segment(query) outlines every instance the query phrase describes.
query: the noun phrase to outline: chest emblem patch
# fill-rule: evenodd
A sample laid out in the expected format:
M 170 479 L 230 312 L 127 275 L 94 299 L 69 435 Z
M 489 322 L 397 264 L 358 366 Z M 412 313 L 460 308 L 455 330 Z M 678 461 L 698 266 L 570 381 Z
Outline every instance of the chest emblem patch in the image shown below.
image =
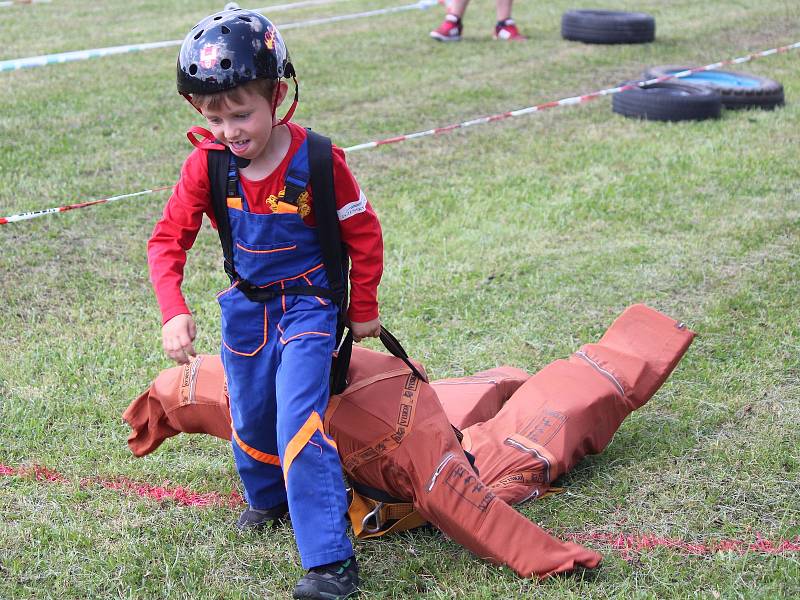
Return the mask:
M 311 209 L 309 199 L 309 195 L 307 191 L 302 192 L 298 198 L 296 207 L 283 201 L 285 194 L 285 187 L 280 190 L 277 196 L 273 194 L 266 198 L 266 202 L 273 213 L 289 213 L 296 212 L 303 218 L 310 214 Z

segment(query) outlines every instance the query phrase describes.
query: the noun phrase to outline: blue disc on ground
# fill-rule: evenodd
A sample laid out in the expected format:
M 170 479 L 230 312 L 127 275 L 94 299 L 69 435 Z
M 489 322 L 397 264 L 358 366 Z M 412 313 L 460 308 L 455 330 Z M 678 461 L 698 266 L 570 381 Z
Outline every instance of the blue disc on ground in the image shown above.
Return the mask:
M 741 74 L 726 72 L 704 71 L 706 72 L 697 72 L 685 77 L 681 77 L 681 80 L 702 85 L 714 85 L 735 88 L 758 88 L 761 84 L 759 80 Z M 681 71 L 676 69 L 667 71 L 671 75 Z

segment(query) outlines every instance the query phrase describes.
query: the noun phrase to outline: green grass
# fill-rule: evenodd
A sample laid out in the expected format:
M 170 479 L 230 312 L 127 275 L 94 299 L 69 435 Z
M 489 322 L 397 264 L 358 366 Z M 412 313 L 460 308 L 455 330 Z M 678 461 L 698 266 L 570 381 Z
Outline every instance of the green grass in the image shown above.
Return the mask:
M 723 539 L 788 538 L 800 535 L 800 260 L 800 171 L 800 51 L 753 61 L 738 69 L 777 79 L 785 85 L 787 106 L 773 112 L 725 112 L 718 122 L 668 124 L 632 121 L 611 114 L 608 99 L 349 155 L 349 162 L 382 220 L 386 244 L 386 272 L 380 290 L 383 320 L 437 379 L 505 364 L 535 370 L 597 338 L 627 305 L 641 301 L 689 324 L 699 336 L 672 377 L 647 406 L 630 416 L 604 454 L 583 461 L 564 481 L 566 493 L 520 507 L 525 515 L 557 533 L 642 532 L 702 542 Z M 168 362 L 160 348 L 160 318 L 148 281 L 145 244 L 167 196 L 160 194 L 0 227 L 0 464 L 44 464 L 66 475 L 68 484 L 47 484 L 25 477 L 0 477 L 0 598 L 286 598 L 301 572 L 290 529 L 242 536 L 231 528 L 235 509 L 193 509 L 123 496 L 80 479 L 117 476 L 225 493 L 240 486 L 226 444 L 207 438 L 180 435 L 143 460 L 130 456 L 120 413 Z M 564 42 L 559 35 L 560 15 L 576 3 L 560 0 L 515 6 L 515 18 L 531 39 L 525 44 L 494 43 L 492 3 L 470 5 L 462 44 L 434 44 L 426 36 L 442 17 L 440 9 L 289 31 L 285 36 L 302 82 L 298 120 L 345 146 L 442 125 L 608 87 L 637 76 L 646 66 L 671 63 L 703 64 L 798 41 L 798 8 L 791 2 L 609 0 L 602 8 L 647 11 L 657 18 L 657 42 L 642 46 L 593 46 Z M 0 74 L 4 90 L 0 121 L 0 216 L 174 183 L 189 147 L 182 133 L 199 119 L 174 91 L 175 48 Z M 534 583 L 480 561 L 434 532 L 421 531 L 357 545 L 367 598 L 787 598 L 800 596 L 800 557 L 726 553 L 694 558 L 665 548 L 638 553 L 631 561 L 598 544 L 607 559 L 596 573 Z M 120 44 L 176 39 L 222 2 L 55 2 L 2 9 L 0 60 Z M 217 238 L 207 225 L 190 255 L 184 291 L 197 316 L 199 351 L 215 352 L 219 342 L 215 292 L 224 286 Z M 277 24 L 392 4 L 357 1 L 276 14 Z

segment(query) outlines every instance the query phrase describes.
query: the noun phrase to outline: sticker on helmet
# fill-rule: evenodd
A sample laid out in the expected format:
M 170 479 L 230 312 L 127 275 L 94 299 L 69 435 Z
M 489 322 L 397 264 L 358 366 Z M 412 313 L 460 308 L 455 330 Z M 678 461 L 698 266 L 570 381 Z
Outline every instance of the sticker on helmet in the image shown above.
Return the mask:
M 218 56 L 218 45 L 208 44 L 201 49 L 200 56 L 200 63 L 204 68 L 209 69 L 216 65 Z
M 271 24 L 267 29 L 264 36 L 266 45 L 269 50 L 274 50 L 275 44 L 275 40 L 276 36 L 275 33 L 275 29 Z

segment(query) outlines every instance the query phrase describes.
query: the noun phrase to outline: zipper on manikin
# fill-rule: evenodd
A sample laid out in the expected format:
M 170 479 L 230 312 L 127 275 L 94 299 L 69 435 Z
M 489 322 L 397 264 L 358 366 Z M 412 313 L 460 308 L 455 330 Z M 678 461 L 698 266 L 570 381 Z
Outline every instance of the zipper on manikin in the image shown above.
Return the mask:
M 543 462 L 545 466 L 545 479 L 548 485 L 551 480 L 550 476 L 551 472 L 551 463 L 546 457 L 535 448 L 526 446 L 510 437 L 504 441 L 505 444 L 515 448 L 523 452 L 534 456 Z
M 427 492 L 431 492 L 435 484 L 438 477 L 441 473 L 444 468 L 455 456 L 451 453 L 447 453 L 434 472 L 427 488 Z
M 602 367 L 588 356 L 584 351 L 577 351 L 575 354 L 587 362 L 598 372 L 611 382 L 617 389 L 622 396 L 626 395 L 623 387 L 622 386 L 612 373 Z

